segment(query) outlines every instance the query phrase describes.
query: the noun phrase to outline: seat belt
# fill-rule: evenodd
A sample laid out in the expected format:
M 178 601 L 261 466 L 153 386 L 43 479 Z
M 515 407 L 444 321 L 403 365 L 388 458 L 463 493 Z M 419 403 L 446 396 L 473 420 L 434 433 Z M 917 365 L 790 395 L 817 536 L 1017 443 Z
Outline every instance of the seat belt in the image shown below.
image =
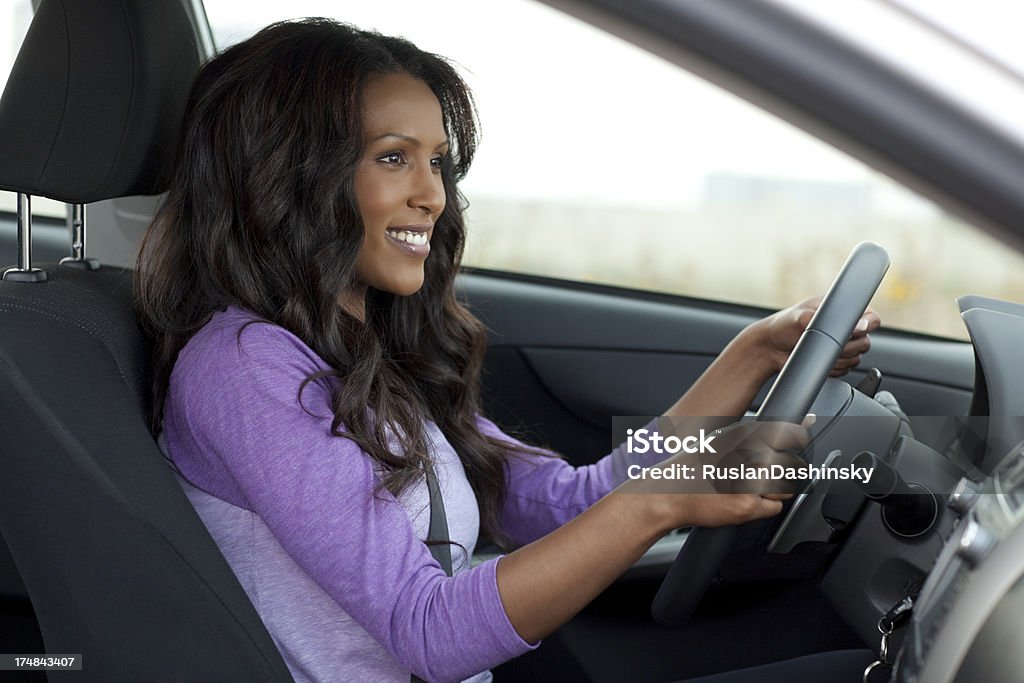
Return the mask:
M 432 465 L 427 463 L 425 474 L 430 504 L 430 518 L 427 538 L 428 548 L 431 554 L 449 577 L 453 574 L 449 533 L 442 494 Z M 411 674 L 411 683 L 426 683 L 414 674 Z
M 449 577 L 453 572 L 451 554 L 451 547 L 444 503 L 437 479 L 432 466 L 428 464 L 426 470 L 426 479 L 430 503 L 430 516 L 427 540 L 430 553 Z

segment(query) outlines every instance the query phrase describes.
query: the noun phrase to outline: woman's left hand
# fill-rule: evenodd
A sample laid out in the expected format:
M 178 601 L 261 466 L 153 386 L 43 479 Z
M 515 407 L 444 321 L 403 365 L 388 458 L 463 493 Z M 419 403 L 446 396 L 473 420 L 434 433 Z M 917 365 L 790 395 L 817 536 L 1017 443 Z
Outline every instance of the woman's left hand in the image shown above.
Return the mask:
M 776 365 L 776 371 L 781 369 L 820 304 L 822 297 L 818 296 L 777 312 L 752 325 L 750 329 L 758 332 L 762 347 Z M 849 339 L 844 346 L 837 361 L 830 374 L 833 378 L 845 375 L 849 370 L 859 364 L 862 355 L 870 349 L 870 339 L 868 335 L 882 324 L 879 316 L 870 306 L 861 317 Z

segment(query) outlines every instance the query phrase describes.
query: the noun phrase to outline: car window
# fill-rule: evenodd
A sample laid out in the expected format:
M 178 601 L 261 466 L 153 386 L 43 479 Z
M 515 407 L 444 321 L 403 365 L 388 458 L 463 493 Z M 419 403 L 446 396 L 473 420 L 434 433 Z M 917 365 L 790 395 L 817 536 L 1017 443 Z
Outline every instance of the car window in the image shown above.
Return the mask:
M 31 0 L 0 0 L 0 93 L 5 86 L 11 69 L 32 18 L 33 10 Z M 62 218 L 66 217 L 66 205 L 52 200 L 33 197 L 32 202 L 33 215 Z M 16 194 L 0 190 L 0 212 L 9 212 L 13 213 L 17 212 Z
M 206 0 L 207 13 L 219 47 L 239 41 L 270 21 L 301 16 L 328 16 L 410 39 L 457 62 L 475 93 L 482 122 L 482 142 L 475 165 L 461 187 L 469 200 L 466 265 L 781 308 L 825 289 L 852 246 L 863 240 L 876 240 L 891 252 L 893 265 L 874 302 L 888 326 L 966 339 L 953 299 L 968 291 L 1024 300 L 1024 258 L 865 165 L 750 104 L 634 46 L 546 6 L 522 0 L 363 3 L 309 0 L 280 3 L 228 0 Z M 964 269 L 970 262 L 987 264 L 984 269 Z

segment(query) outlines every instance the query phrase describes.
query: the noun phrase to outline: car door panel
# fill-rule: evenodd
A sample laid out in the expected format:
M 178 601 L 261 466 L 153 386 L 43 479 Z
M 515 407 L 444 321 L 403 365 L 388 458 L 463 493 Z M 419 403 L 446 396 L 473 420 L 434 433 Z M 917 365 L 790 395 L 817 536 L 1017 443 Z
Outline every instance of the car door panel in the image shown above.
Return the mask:
M 574 464 L 592 462 L 612 448 L 611 416 L 659 414 L 693 383 L 732 337 L 765 312 L 747 307 L 563 283 L 498 276 L 476 272 L 464 275 L 460 281 L 463 295 L 490 331 L 490 347 L 486 362 L 484 382 L 486 408 L 502 426 L 518 428 L 523 435 L 563 454 Z M 908 415 L 967 415 L 973 383 L 973 354 L 968 343 L 881 331 L 872 335 L 872 351 L 863 359 L 862 368 L 877 367 L 883 372 L 882 388 L 892 392 Z M 865 373 L 855 370 L 847 379 L 856 385 Z M 751 408 L 755 409 L 767 388 L 763 388 Z

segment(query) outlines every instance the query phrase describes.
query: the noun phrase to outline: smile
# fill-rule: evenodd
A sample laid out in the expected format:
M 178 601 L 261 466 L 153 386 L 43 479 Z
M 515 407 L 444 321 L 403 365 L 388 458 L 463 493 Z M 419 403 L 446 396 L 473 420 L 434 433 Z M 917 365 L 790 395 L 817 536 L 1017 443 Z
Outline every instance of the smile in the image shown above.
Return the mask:
M 421 255 L 429 254 L 429 240 L 427 232 L 428 227 L 412 226 L 408 227 L 412 229 L 395 229 L 389 228 L 384 232 L 390 240 L 409 252 Z

